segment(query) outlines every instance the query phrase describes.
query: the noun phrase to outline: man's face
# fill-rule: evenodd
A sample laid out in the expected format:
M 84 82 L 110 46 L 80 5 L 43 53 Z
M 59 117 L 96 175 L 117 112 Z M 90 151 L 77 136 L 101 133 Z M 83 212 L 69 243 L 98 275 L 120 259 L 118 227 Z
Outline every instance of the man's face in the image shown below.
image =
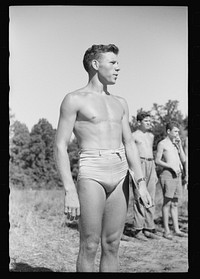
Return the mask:
M 98 76 L 100 81 L 105 85 L 111 85 L 116 83 L 116 80 L 118 76 L 118 73 L 120 69 L 118 64 L 117 55 L 112 52 L 106 52 L 108 53 L 103 53 L 101 54 L 99 59 L 98 60 Z
M 150 130 L 152 128 L 151 121 L 151 117 L 148 116 L 144 118 L 140 123 L 141 127 L 146 130 Z
M 173 127 L 172 130 L 168 130 L 168 134 L 170 137 L 170 138 L 174 139 L 178 137 L 179 137 L 179 128 L 175 127 Z

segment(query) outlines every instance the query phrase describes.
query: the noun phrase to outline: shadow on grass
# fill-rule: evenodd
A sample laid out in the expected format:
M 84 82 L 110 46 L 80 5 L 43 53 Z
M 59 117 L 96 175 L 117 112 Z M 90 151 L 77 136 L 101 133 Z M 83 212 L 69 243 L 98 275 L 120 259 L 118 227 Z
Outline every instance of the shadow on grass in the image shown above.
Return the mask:
M 54 271 L 48 268 L 42 267 L 33 267 L 25 263 L 20 262 L 18 263 L 14 263 L 12 267 L 11 269 L 10 267 L 10 272 L 54 272 Z

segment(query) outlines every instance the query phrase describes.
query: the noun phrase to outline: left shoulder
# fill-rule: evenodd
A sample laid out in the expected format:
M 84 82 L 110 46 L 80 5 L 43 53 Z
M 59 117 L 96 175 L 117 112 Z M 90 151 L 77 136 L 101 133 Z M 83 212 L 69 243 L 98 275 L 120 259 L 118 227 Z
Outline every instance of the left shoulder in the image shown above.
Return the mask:
M 128 106 L 127 102 L 123 97 L 119 96 L 115 96 L 113 95 L 114 98 L 119 101 L 125 110 L 129 109 L 128 108 Z
M 150 138 L 154 139 L 154 134 L 150 131 L 149 130 L 148 134 Z

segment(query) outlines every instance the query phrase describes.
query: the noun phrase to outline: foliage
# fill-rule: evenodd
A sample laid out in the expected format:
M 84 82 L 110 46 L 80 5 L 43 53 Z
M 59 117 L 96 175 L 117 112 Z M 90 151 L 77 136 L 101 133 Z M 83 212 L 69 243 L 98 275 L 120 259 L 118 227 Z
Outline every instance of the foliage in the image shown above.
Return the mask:
M 155 151 L 158 143 L 158 142 L 164 138 L 166 134 L 165 131 L 165 124 L 171 121 L 175 121 L 178 122 L 181 126 L 182 127 L 181 132 L 182 134 L 182 129 L 187 125 L 188 119 L 188 117 L 184 118 L 180 110 L 178 110 L 178 101 L 176 100 L 168 100 L 168 102 L 164 105 L 159 105 L 155 103 L 154 103 L 152 108 L 151 111 L 149 111 L 152 116 L 153 130 L 154 136 L 154 143 L 153 148 Z M 136 117 L 132 116 L 132 121 L 130 124 L 131 130 L 134 131 L 137 129 L 137 124 Z M 138 110 L 137 109 L 137 113 L 144 111 L 142 108 Z
M 180 126 L 181 137 L 184 138 L 183 128 L 186 127 L 188 122 L 188 117 L 184 118 L 180 110 L 178 110 L 178 101 L 176 100 L 168 100 L 168 102 L 164 105 L 159 105 L 155 103 L 154 103 L 152 108 L 151 111 L 149 111 L 152 116 L 152 119 L 153 127 L 152 131 L 154 135 L 153 151 L 155 155 L 158 143 L 166 136 L 165 126 L 167 122 L 174 121 L 179 122 Z M 136 117 L 132 116 L 132 121 L 130 124 L 131 130 L 132 132 L 136 130 L 137 128 L 137 124 Z M 157 166 L 156 171 L 157 169 L 157 174 L 159 175 L 163 167 Z M 142 111 L 144 111 L 142 108 L 137 111 L 137 114 Z

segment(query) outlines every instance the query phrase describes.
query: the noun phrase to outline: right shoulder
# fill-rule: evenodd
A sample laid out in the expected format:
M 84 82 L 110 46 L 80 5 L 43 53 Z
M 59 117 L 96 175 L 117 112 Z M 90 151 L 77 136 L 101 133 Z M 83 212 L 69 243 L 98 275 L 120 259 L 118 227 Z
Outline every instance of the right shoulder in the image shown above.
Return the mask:
M 158 144 L 158 148 L 164 148 L 166 144 L 166 140 L 165 139 L 161 140 Z
M 77 90 L 66 94 L 61 104 L 61 110 L 72 109 L 78 108 L 80 102 L 82 98 L 82 92 L 81 94 L 80 90 Z
M 137 130 L 133 132 L 132 133 L 133 138 L 137 138 L 138 134 L 138 130 Z

